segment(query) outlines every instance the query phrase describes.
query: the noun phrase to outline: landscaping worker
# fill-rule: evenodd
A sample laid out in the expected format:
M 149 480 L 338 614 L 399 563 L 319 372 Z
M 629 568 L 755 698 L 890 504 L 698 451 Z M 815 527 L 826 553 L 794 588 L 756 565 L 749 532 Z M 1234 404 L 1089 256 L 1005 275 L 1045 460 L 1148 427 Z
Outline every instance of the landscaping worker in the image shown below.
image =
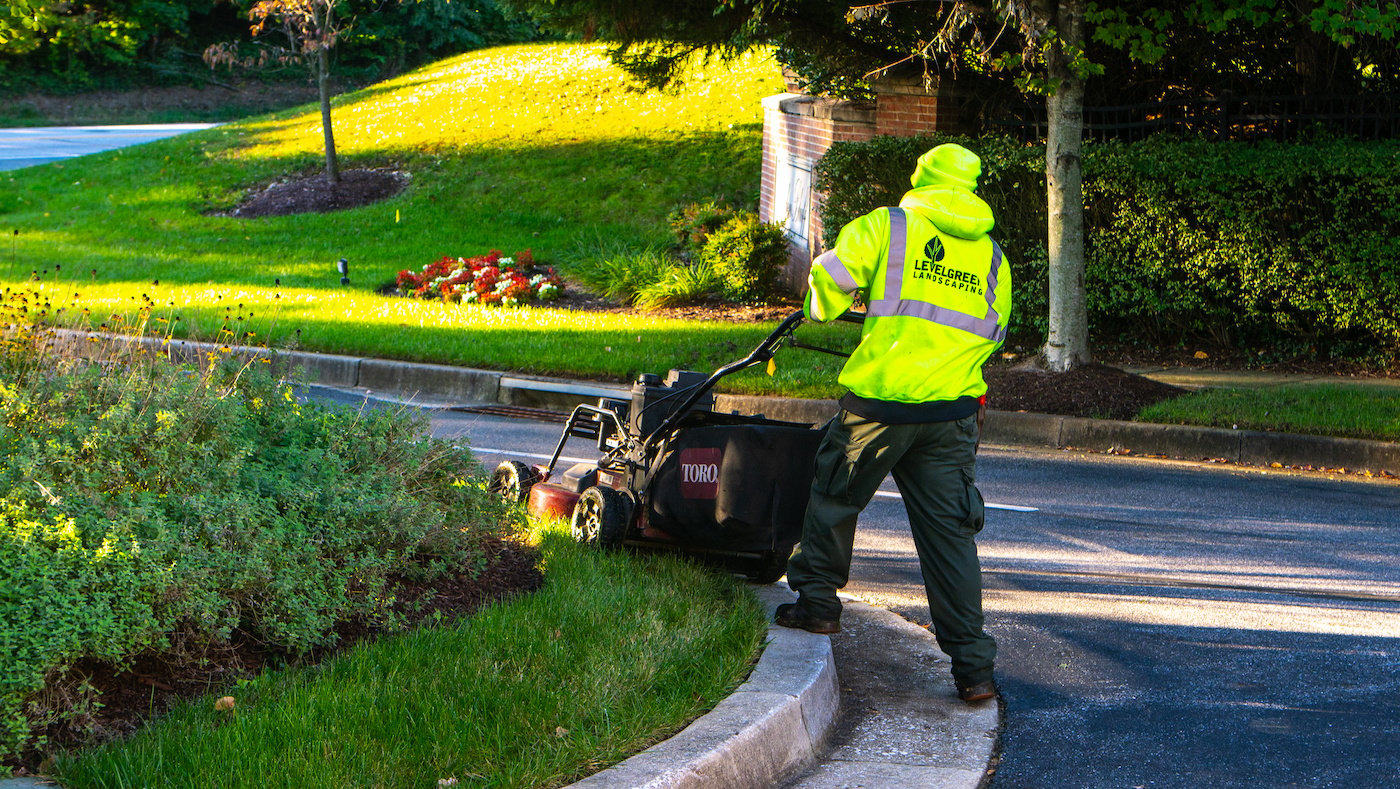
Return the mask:
M 862 293 L 868 305 L 860 343 L 838 377 L 847 390 L 819 448 L 800 547 L 788 566 L 788 580 L 800 600 L 777 608 L 776 623 L 819 633 L 838 633 L 841 605 L 836 592 L 848 582 L 856 519 L 891 471 L 906 504 L 938 645 L 949 655 L 960 699 L 971 702 L 994 698 L 995 641 L 983 630 L 980 568 L 974 537 L 984 525 L 984 502 L 974 483 L 974 462 L 986 390 L 980 367 L 1003 342 L 1011 308 L 1010 269 L 999 247 L 987 236 L 995 222 L 989 205 L 974 194 L 981 171 L 980 159 L 964 147 L 944 143 L 921 155 L 899 207 L 880 208 L 845 225 L 832 249 L 813 261 L 805 307 L 808 317 L 821 323 L 842 315 Z

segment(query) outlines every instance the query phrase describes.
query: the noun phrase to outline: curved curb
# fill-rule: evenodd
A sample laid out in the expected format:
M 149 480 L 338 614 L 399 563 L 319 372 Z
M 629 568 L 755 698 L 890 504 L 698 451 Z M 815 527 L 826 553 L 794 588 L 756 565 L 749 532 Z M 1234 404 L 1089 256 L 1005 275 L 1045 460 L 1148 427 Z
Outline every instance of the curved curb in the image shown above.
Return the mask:
M 700 789 L 707 786 L 730 789 L 766 789 L 813 766 L 835 723 L 839 702 L 839 691 L 829 637 L 770 625 L 765 650 L 749 679 L 713 709 L 674 736 L 614 766 L 570 786 L 579 789 Z M 782 585 L 755 589 L 770 617 L 777 605 L 796 598 Z
M 985 779 L 997 746 L 1002 719 L 999 702 L 969 704 L 959 701 L 949 667 L 950 658 L 938 647 L 934 634 L 894 612 L 843 592 L 842 640 L 836 656 L 857 655 L 858 670 L 844 676 L 842 683 L 856 705 L 844 722 L 837 746 L 825 755 L 820 765 L 790 789 L 905 789 L 910 786 L 931 789 L 976 789 Z

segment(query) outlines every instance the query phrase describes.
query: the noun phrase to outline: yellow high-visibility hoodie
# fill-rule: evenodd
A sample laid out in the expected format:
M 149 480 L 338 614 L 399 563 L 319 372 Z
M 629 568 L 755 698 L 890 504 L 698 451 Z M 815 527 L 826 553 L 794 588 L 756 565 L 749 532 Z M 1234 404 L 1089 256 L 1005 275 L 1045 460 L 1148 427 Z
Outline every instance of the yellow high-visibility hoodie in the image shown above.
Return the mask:
M 832 320 L 851 307 L 858 293 L 863 295 L 868 306 L 860 344 L 845 365 L 837 380 L 851 392 L 842 399 L 843 408 L 863 416 L 889 423 L 933 422 L 961 418 L 976 412 L 987 389 L 980 368 L 1004 340 L 1011 310 L 1011 270 L 999 247 L 988 235 L 995 223 L 990 207 L 970 190 L 959 186 L 938 185 L 915 188 L 904 195 L 897 208 L 880 208 L 847 224 L 841 231 L 834 247 L 813 261 L 805 307 L 808 318 L 821 322 Z

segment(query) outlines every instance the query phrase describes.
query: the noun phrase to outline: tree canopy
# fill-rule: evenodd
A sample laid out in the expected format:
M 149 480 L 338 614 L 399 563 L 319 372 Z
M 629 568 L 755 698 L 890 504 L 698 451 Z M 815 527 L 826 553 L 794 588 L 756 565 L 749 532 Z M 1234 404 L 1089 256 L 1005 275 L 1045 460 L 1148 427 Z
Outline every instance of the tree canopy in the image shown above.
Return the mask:
M 776 46 L 778 58 L 815 92 L 847 97 L 865 95 L 868 75 L 896 63 L 912 63 L 939 77 L 950 73 L 979 84 L 1018 78 L 1022 90 L 1044 92 L 1044 51 L 1054 35 L 1032 44 L 1024 33 L 1044 29 L 1056 3 L 1001 0 L 986 3 L 890 0 L 855 6 L 847 0 L 638 0 L 624 4 L 601 0 L 503 0 L 507 4 L 528 12 L 553 31 L 609 41 L 614 60 L 647 86 L 665 85 L 691 55 L 723 57 L 760 45 Z M 1106 0 L 1085 3 L 1086 40 L 1084 58 L 1113 75 L 1113 80 L 1086 83 L 1087 103 L 1101 104 L 1232 93 L 1345 94 L 1400 91 L 1400 47 L 1395 46 L 1400 9 L 1390 0 L 1186 0 L 1174 3 L 1144 0 Z

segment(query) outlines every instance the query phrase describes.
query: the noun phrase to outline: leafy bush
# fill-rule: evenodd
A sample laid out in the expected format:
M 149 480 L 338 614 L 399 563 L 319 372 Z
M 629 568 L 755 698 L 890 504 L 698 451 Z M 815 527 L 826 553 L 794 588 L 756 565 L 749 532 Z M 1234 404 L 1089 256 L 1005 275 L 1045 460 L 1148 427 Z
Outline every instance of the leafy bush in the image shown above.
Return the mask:
M 761 223 L 756 213 L 725 208 L 723 204 L 713 201 L 686 205 L 671 211 L 671 224 L 682 244 L 700 244 L 677 256 L 653 246 L 638 250 L 597 238 L 582 243 L 568 272 L 587 287 L 608 297 L 626 300 L 645 310 L 717 300 L 762 301 L 772 296 L 776 277 L 787 260 L 787 244 L 780 227 Z
M 1400 319 L 1390 308 L 1400 296 L 1400 144 L 1319 139 L 1295 143 L 1214 142 L 1156 137 L 1140 143 L 1085 145 L 1086 285 L 1092 332 L 1100 340 L 1170 344 L 1192 342 L 1293 354 L 1393 357 L 1400 354 Z M 867 211 L 898 202 L 918 154 L 941 142 L 959 142 L 983 156 L 984 175 L 978 193 L 991 204 L 999 224 L 993 232 L 1012 264 L 1015 289 L 1012 335 L 1035 345 L 1045 336 L 1046 288 L 1044 149 L 995 136 L 977 138 L 933 136 L 835 144 L 817 166 L 817 187 L 828 194 L 820 213 L 829 241 L 844 223 Z
M 766 301 L 774 295 L 778 275 L 788 260 L 788 250 L 786 238 L 780 226 L 763 223 L 755 213 L 743 212 L 728 221 L 708 236 L 700 254 L 701 261 L 712 267 L 723 286 L 725 295 L 734 300 L 747 301 Z
M 583 253 L 570 269 L 570 273 L 588 288 L 609 298 L 634 301 L 638 293 L 667 277 L 679 262 L 660 249 L 649 247 L 638 250 L 621 245 L 601 243 Z
M 19 27 L 14 38 L 0 46 L 0 87 L 15 90 L 70 90 L 152 83 L 159 84 L 206 79 L 208 71 L 198 55 L 209 43 L 247 39 L 249 0 L 215 4 L 204 0 L 38 0 L 35 4 L 49 23 L 41 30 Z M 537 27 L 521 14 L 502 9 L 494 0 L 424 0 L 384 3 L 374 0 L 344 0 L 339 16 L 352 21 L 337 51 L 337 72 L 391 73 L 439 57 L 490 45 L 534 40 L 540 36 Z M 301 69 L 290 69 L 290 75 L 301 77 Z
M 1166 344 L 1184 337 L 1208 339 L 1222 346 L 1271 347 L 1289 353 L 1363 356 L 1400 354 L 1400 317 L 1393 308 L 1400 296 L 1400 141 L 1362 142 L 1328 139 L 1294 143 L 1219 143 L 1154 139 L 1140 144 L 1098 146 L 1087 162 L 1086 198 L 1092 234 L 1086 285 L 1100 335 Z
M 738 215 L 737 211 L 718 201 L 711 200 L 703 202 L 687 204 L 673 209 L 668 216 L 668 222 L 681 248 L 694 251 L 702 249 L 708 236 L 720 227 Z
M 498 504 L 485 493 L 469 452 L 438 441 L 422 441 L 423 420 L 387 410 L 331 410 L 298 402 L 292 390 L 260 367 L 219 356 L 195 367 L 131 358 L 85 360 L 53 354 L 54 335 L 26 324 L 22 315 L 54 311 L 43 299 L 13 292 L 6 306 L 13 327 L 0 354 L 0 703 L 0 757 L 14 754 L 31 742 L 34 728 L 74 714 L 47 685 L 76 660 L 87 658 L 119 664 L 177 639 L 195 645 L 226 640 L 236 629 L 283 653 L 297 654 L 334 642 L 337 622 L 358 621 L 393 627 L 394 579 L 424 580 L 449 571 L 472 571 L 481 565 L 481 541 L 505 522 Z

